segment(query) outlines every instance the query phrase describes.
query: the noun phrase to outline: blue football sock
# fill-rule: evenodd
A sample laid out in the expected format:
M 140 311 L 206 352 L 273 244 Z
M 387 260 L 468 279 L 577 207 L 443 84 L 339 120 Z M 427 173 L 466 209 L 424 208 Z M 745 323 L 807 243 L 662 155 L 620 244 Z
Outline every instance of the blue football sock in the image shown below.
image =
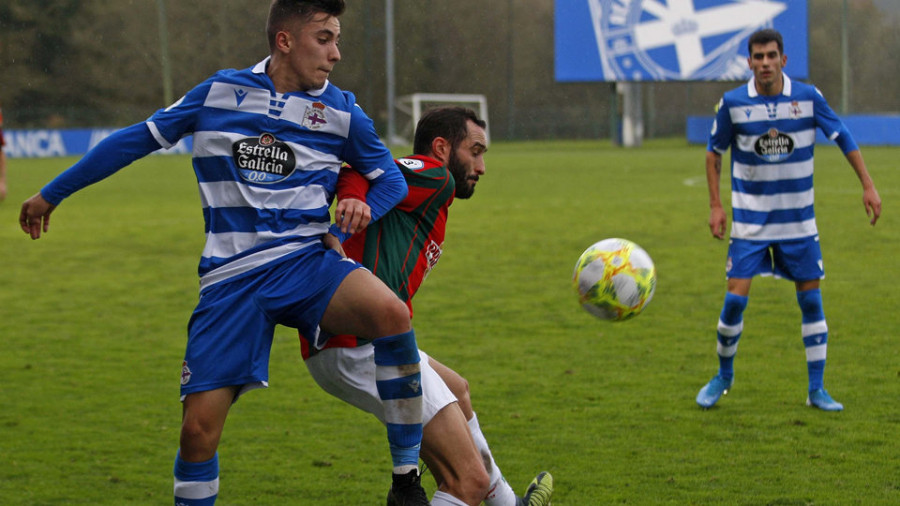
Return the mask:
M 212 459 L 198 463 L 188 462 L 181 459 L 180 450 L 175 459 L 174 472 L 174 502 L 176 506 L 210 506 L 215 505 L 219 484 L 218 454 L 214 455 Z
M 819 289 L 803 291 L 797 291 L 797 298 L 802 314 L 802 336 L 805 348 L 808 369 L 809 387 L 810 392 L 824 387 L 824 373 L 827 351 L 828 331 L 823 308 L 821 293 Z
M 717 326 L 717 353 L 719 360 L 719 375 L 726 380 L 731 380 L 734 375 L 733 363 L 743 328 L 743 321 L 742 316 L 748 302 L 748 297 L 727 292 L 725 298 L 722 311 Z
M 403 334 L 375 339 L 373 343 L 376 368 L 376 386 L 384 406 L 388 437 L 395 474 L 405 474 L 410 470 L 418 467 L 419 453 L 422 437 L 422 390 L 421 386 L 420 359 L 414 332 L 411 330 Z

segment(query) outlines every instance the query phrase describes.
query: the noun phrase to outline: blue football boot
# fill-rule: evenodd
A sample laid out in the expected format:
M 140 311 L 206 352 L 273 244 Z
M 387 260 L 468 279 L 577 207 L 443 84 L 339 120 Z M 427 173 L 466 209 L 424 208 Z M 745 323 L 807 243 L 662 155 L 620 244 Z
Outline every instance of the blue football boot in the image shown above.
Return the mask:
M 704 409 L 708 409 L 714 406 L 722 396 L 728 393 L 733 383 L 733 379 L 726 380 L 717 374 L 699 392 L 696 398 L 697 404 Z
M 807 406 L 814 407 L 826 411 L 842 411 L 844 406 L 840 403 L 833 400 L 824 388 L 820 388 L 809 393 L 806 402 Z

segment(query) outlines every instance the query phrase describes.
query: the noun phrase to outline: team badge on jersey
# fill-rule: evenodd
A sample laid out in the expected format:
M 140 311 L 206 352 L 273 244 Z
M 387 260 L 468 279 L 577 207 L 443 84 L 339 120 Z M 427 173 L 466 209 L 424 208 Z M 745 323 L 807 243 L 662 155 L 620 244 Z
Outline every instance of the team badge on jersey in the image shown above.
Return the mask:
M 440 258 L 442 251 L 441 245 L 432 240 L 430 240 L 424 249 L 424 252 L 427 264 L 425 275 L 427 275 L 435 266 Z
M 188 366 L 187 361 L 183 361 L 181 376 L 181 385 L 185 385 L 189 383 L 192 375 L 190 368 Z
M 803 112 L 798 101 L 792 101 L 790 107 L 789 114 L 792 119 L 797 119 L 802 116 Z
M 301 125 L 309 129 L 314 130 L 320 129 L 326 125 L 327 121 L 325 113 L 326 107 L 322 102 L 314 102 L 306 108 Z
M 282 181 L 291 175 L 296 167 L 296 157 L 291 148 L 285 143 L 278 140 L 272 133 L 264 133 L 257 137 L 245 138 L 237 141 L 232 145 L 233 157 L 236 166 L 242 178 L 250 182 L 267 184 Z
M 795 144 L 794 139 L 788 134 L 781 132 L 772 127 L 767 133 L 759 137 L 754 144 L 754 152 L 761 158 L 771 163 L 776 163 L 784 160 L 791 156 L 794 150 Z

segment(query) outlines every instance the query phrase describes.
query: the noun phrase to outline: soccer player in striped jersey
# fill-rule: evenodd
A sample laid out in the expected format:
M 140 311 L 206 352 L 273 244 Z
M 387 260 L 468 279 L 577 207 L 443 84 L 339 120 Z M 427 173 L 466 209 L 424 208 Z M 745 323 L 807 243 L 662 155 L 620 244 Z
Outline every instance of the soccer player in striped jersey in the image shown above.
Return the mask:
M 417 125 L 414 142 L 414 155 L 396 161 L 409 187 L 408 197 L 381 219 L 343 242 L 345 254 L 367 266 L 405 301 L 412 315 L 412 298 L 441 255 L 449 207 L 455 198 L 467 199 L 472 196 L 476 183 L 485 171 L 483 156 L 487 148 L 484 122 L 471 110 L 459 107 L 441 107 L 426 111 Z M 532 482 L 523 497 L 517 497 L 498 468 L 473 410 L 466 379 L 420 350 L 421 357 L 425 423 L 421 456 L 439 484 L 431 503 L 436 506 L 485 504 L 489 506 L 544 506 L 550 504 L 552 492 L 552 476 L 544 471 Z M 374 385 L 376 359 L 371 345 L 355 336 L 348 335 L 332 338 L 320 349 L 301 338 L 302 353 L 309 371 L 322 388 L 339 398 L 372 414 L 383 422 L 389 421 Z M 365 199 L 368 182 L 354 172 L 344 170 L 338 182 L 338 198 Z M 389 505 L 398 503 L 389 495 Z
M 327 78 L 339 59 L 340 16 L 345 8 L 344 0 L 273 0 L 267 25 L 270 56 L 247 70 L 222 70 L 143 122 L 114 133 L 24 203 L 20 215 L 20 227 L 35 240 L 48 230 L 50 215 L 66 197 L 158 149 L 174 145 L 182 136 L 193 135 L 193 166 L 199 185 L 207 239 L 199 264 L 200 299 L 188 326 L 188 340 L 180 376 L 183 413 L 179 450 L 174 465 L 174 501 L 179 506 L 213 505 L 219 490 L 218 446 L 229 408 L 245 391 L 267 386 L 269 358 L 275 324 L 297 328 L 319 345 L 331 335 L 354 333 L 374 340 L 378 393 L 391 420 L 388 430 L 395 482 L 402 483 L 402 504 L 428 505 L 427 496 L 418 481 L 419 448 L 422 436 L 422 401 L 418 351 L 407 308 L 386 285 L 359 264 L 335 251 L 334 232 L 354 232 L 360 210 L 377 220 L 409 191 L 388 150 L 379 140 L 371 120 L 355 103 L 355 96 L 332 85 Z M 342 162 L 350 163 L 370 184 L 365 204 L 349 200 L 336 204 L 336 224 L 331 224 L 330 210 Z
M 780 32 L 765 28 L 750 35 L 748 64 L 754 75 L 747 84 L 725 94 L 719 103 L 706 154 L 706 167 L 710 200 L 709 227 L 714 237 L 723 240 L 727 218 L 720 197 L 721 155 L 731 147 L 732 224 L 726 269 L 727 289 L 717 328 L 718 373 L 698 393 L 696 401 L 702 408 L 710 408 L 731 388 L 734 377 L 733 363 L 743 328 L 743 313 L 747 304 L 752 278 L 757 275 L 772 275 L 793 281 L 802 316 L 801 333 L 806 353 L 808 376 L 807 405 L 827 411 L 841 411 L 844 405 L 833 400 L 824 387 L 823 381 L 828 335 L 820 288 L 824 272 L 813 206 L 813 154 L 817 127 L 839 146 L 862 185 L 862 202 L 871 224 L 875 225 L 881 213 L 881 200 L 852 135 L 814 86 L 792 80 L 782 72 L 787 61 Z

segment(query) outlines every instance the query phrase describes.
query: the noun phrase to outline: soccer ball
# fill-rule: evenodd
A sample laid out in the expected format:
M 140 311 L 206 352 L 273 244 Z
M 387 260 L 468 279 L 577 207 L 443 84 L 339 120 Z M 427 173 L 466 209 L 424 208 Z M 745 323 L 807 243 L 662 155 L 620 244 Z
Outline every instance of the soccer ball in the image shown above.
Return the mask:
M 582 253 L 575 266 L 573 276 L 573 284 L 579 296 L 579 301 L 583 308 L 593 315 L 603 320 L 616 321 L 627 320 L 641 313 L 652 298 L 656 287 L 656 271 L 652 259 L 641 247 L 625 239 L 611 238 L 594 243 Z

